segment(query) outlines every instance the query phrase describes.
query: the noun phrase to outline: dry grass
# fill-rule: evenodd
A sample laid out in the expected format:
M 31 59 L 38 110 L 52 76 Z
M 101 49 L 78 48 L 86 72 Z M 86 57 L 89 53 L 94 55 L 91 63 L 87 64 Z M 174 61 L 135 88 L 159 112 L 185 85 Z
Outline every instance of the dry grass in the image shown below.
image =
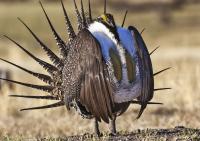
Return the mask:
M 155 72 L 165 67 L 170 66 L 174 68 L 155 78 L 156 87 L 172 87 L 172 90 L 161 92 L 156 92 L 153 101 L 163 102 L 164 106 L 156 106 L 150 105 L 139 120 L 135 120 L 138 106 L 132 105 L 125 114 L 118 118 L 117 123 L 118 131 L 132 131 L 136 129 L 157 128 L 171 128 L 178 125 L 194 128 L 199 128 L 200 126 L 198 110 L 200 112 L 200 94 L 199 96 L 200 85 L 199 81 L 200 75 L 200 40 L 199 23 L 200 25 L 199 12 L 195 12 L 200 6 L 194 5 L 183 8 L 185 10 L 178 11 L 173 14 L 171 25 L 167 26 L 160 24 L 158 14 L 155 12 L 139 14 L 134 13 L 130 13 L 127 21 L 127 25 L 132 23 L 140 29 L 146 26 L 147 30 L 143 35 L 150 49 L 159 44 L 162 48 L 152 55 L 152 59 Z M 87 132 L 91 133 L 93 128 L 93 122 L 90 120 L 83 119 L 73 111 L 68 112 L 65 108 L 58 108 L 49 110 L 25 112 L 19 112 L 18 109 L 35 105 L 41 105 L 49 103 L 45 101 L 14 99 L 6 96 L 11 93 L 26 94 L 43 94 L 39 91 L 32 90 L 19 86 L 17 86 L 15 91 L 11 92 L 5 87 L 0 94 L 0 137 L 6 136 L 13 137 L 18 137 L 22 136 L 26 138 L 49 137 L 63 137 L 67 135 L 83 134 Z M 56 51 L 54 41 L 48 39 L 52 37 L 47 26 L 46 21 L 41 20 L 44 18 L 38 5 L 34 3 L 28 4 L 9 5 L 0 4 L 0 34 L 7 34 L 22 42 L 30 50 L 36 52 L 34 48 L 37 45 L 19 23 L 16 23 L 16 17 L 21 16 L 29 23 L 35 32 L 47 42 Z M 9 59 L 33 70 L 41 71 L 40 67 L 18 49 L 4 39 L 0 39 L 0 56 Z M 57 30 L 62 33 L 62 38 L 65 35 L 63 31 L 64 27 L 64 23 L 61 10 L 58 5 L 46 4 L 46 8 L 54 20 Z M 11 69 L 14 74 L 14 78 L 23 81 L 28 82 L 41 83 L 36 79 L 13 67 L 9 66 L 4 63 L 0 63 L 1 67 Z M 117 21 L 121 20 L 122 13 L 111 10 L 116 13 Z M 107 125 L 101 124 L 102 131 L 107 131 Z M 43 58 L 47 58 L 40 51 L 36 53 Z

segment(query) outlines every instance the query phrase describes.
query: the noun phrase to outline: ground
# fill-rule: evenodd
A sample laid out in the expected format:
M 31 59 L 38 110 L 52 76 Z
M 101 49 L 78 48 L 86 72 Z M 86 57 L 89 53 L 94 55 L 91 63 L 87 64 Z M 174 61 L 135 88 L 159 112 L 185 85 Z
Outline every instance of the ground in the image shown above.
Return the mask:
M 200 129 L 196 129 L 186 128 L 182 126 L 178 127 L 177 127 L 170 129 L 149 129 L 141 130 L 139 129 L 135 131 L 131 132 L 118 132 L 117 135 L 113 136 L 112 136 L 107 133 L 104 133 L 100 136 L 102 137 L 98 137 L 93 134 L 86 133 L 82 135 L 72 136 L 56 138 L 52 138 L 50 137 L 37 139 L 35 138 L 32 139 L 30 138 L 19 137 L 16 139 L 21 140 L 28 140 L 35 141 L 33 140 L 50 141 L 88 141 L 92 140 L 97 141 L 128 141 L 132 140 L 137 141 L 144 141 L 142 140 L 149 141 L 196 141 L 200 140 Z M 7 141 L 12 140 L 12 138 L 6 137 L 2 137 L 3 141 Z
M 122 133 L 117 133 L 119 134 L 115 136 L 103 135 L 104 136 L 100 138 L 96 137 L 91 136 L 93 135 L 87 134 L 86 134 L 82 136 L 77 136 L 67 137 L 66 140 L 72 141 L 79 140 L 90 140 L 95 138 L 95 140 L 101 140 L 118 141 L 116 140 L 125 141 L 132 140 L 137 141 L 146 140 L 151 141 L 155 140 L 164 141 L 168 140 L 170 141 L 177 140 L 181 141 L 200 140 L 200 130 L 198 129 L 193 129 L 182 127 L 176 127 L 172 129 L 155 129 L 137 130 L 132 132 Z M 64 139 L 66 138 L 62 138 Z

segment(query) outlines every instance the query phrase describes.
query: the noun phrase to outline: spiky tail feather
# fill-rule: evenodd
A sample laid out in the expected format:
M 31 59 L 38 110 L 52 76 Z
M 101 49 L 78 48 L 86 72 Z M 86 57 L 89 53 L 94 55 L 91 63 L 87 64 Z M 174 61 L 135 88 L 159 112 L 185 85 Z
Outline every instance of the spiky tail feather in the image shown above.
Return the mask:
M 36 107 L 26 108 L 19 110 L 21 111 L 34 110 L 44 109 L 53 108 L 64 106 L 66 104 L 62 101 L 60 101 L 58 102 L 53 104 L 42 106 Z
M 51 76 L 50 76 L 43 74 L 34 72 L 27 69 L 23 67 L 11 62 L 4 59 L 0 59 L 1 60 L 14 66 L 32 75 L 49 84 L 49 86 L 36 85 L 17 81 L 1 78 L 0 79 L 6 81 L 8 81 L 12 83 L 19 84 L 28 87 L 44 91 L 53 94 L 59 90 L 56 89 L 59 89 L 61 80 L 61 74 L 63 67 L 63 63 L 61 58 L 60 58 L 49 49 L 32 30 L 28 27 L 26 23 L 19 18 L 17 19 L 24 25 L 34 38 L 40 45 L 41 47 L 46 53 L 47 54 L 54 65 L 52 65 L 40 59 L 35 56 L 30 52 L 23 47 L 18 43 L 9 37 L 5 35 L 4 37 L 5 37 L 11 41 L 37 62 L 48 72 Z M 61 39 L 50 20 L 50 19 L 41 2 L 39 2 L 42 9 L 44 13 L 51 30 L 55 38 L 57 44 L 61 51 L 61 55 L 64 54 L 66 58 L 69 48 L 69 46 L 65 44 L 65 42 Z M 76 35 L 71 24 L 62 0 L 61 1 L 61 6 L 62 6 L 66 22 L 67 29 L 69 37 L 71 41 L 76 37 Z M 75 0 L 74 2 L 76 11 L 79 23 L 83 28 L 87 27 L 86 20 L 85 12 L 84 11 L 83 4 L 81 1 L 81 7 L 82 17 L 81 17 L 76 5 Z M 33 96 L 13 95 L 10 96 L 14 97 L 32 98 L 39 99 L 61 100 L 64 99 L 60 97 L 60 93 L 59 91 L 58 94 L 54 96 Z M 40 107 L 36 107 L 24 109 L 21 110 L 40 109 L 55 107 L 60 105 L 64 105 L 64 101 L 60 101 L 60 102 L 50 105 Z M 90 14 L 90 20 L 92 20 L 91 12 L 91 8 L 89 8 Z M 90 1 L 89 4 L 90 6 Z
M 67 32 L 69 36 L 69 42 L 71 42 L 76 36 L 76 35 L 70 21 L 67 13 L 62 0 L 61 1 L 61 3 L 63 11 L 65 18 L 66 23 L 65 21 L 66 24 Z M 66 49 L 69 50 L 69 48 Z
M 49 57 L 52 62 L 57 66 L 59 67 L 59 68 L 63 66 L 63 65 L 59 57 L 52 52 L 38 37 L 36 35 L 27 25 L 26 23 L 19 18 L 18 19 L 28 30 L 35 39 L 40 45 L 41 47 L 46 53 Z

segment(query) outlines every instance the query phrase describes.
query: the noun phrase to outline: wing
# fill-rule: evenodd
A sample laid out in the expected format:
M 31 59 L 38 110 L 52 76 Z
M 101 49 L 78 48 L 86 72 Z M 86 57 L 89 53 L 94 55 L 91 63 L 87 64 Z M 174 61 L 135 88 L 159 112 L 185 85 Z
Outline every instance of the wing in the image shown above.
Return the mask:
M 86 29 L 82 29 L 79 33 L 74 41 L 71 46 L 71 49 L 69 53 L 64 67 L 63 76 L 63 84 L 65 95 L 66 102 L 69 103 L 73 99 L 79 100 L 83 106 L 85 106 L 88 111 L 95 117 L 100 121 L 101 119 L 108 123 L 112 117 L 113 97 L 113 90 L 106 66 L 105 62 L 104 62 L 102 57 L 100 45 L 93 35 Z M 77 93 L 77 85 L 79 92 Z M 73 63 L 69 63 L 73 61 Z
M 154 91 L 154 83 L 153 72 L 152 65 L 149 53 L 145 44 L 140 34 L 137 29 L 131 26 L 130 25 L 129 29 L 131 32 L 135 41 L 135 47 L 137 51 L 139 64 L 140 76 L 141 76 L 142 90 L 141 94 L 138 98 L 138 99 L 141 103 L 141 107 L 140 111 L 138 115 L 138 119 L 141 116 L 149 101 L 152 99 Z

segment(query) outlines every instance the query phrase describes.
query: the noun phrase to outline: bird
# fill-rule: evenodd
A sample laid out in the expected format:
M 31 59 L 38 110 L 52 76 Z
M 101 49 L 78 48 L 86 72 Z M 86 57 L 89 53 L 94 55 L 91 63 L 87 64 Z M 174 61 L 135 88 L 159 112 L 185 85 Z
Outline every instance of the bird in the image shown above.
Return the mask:
M 35 96 L 25 95 L 9 95 L 12 97 L 17 97 L 35 99 L 55 100 L 56 102 L 52 104 L 38 107 L 34 107 L 21 109 L 21 111 L 44 109 L 65 106 L 67 110 L 74 109 L 84 118 L 89 119 L 94 119 L 94 131 L 97 136 L 101 135 L 99 128 L 99 122 L 103 121 L 109 125 L 110 135 L 117 135 L 116 124 L 116 118 L 121 115 L 133 104 L 138 104 L 141 106 L 138 114 L 137 119 L 141 116 L 148 105 L 153 104 L 163 104 L 159 102 L 151 102 L 155 91 L 170 89 L 171 88 L 154 88 L 154 77 L 170 68 L 164 69 L 156 73 L 153 73 L 153 68 L 150 56 L 157 48 L 151 52 L 149 52 L 141 34 L 136 27 L 132 26 L 124 27 L 125 19 L 126 21 L 127 11 L 125 13 L 122 24 L 116 24 L 113 14 L 107 13 L 107 2 L 104 0 L 104 10 L 102 15 L 93 18 L 90 0 L 88 0 L 88 13 L 85 12 L 82 0 L 80 0 L 81 6 L 81 12 L 79 11 L 76 0 L 73 0 L 75 12 L 77 19 L 78 32 L 76 33 L 69 18 L 67 11 L 62 0 L 60 1 L 66 25 L 66 30 L 69 37 L 68 41 L 64 41 L 57 32 L 54 27 L 41 1 L 39 2 L 56 42 L 57 45 L 60 51 L 59 56 L 52 51 L 31 29 L 22 19 L 18 18 L 18 19 L 30 33 L 50 59 L 52 63 L 48 63 L 36 56 L 26 49 L 16 41 L 6 35 L 3 36 L 12 42 L 24 52 L 43 67 L 48 73 L 48 75 L 32 71 L 2 58 L 0 60 L 12 65 L 36 77 L 47 84 L 45 85 L 40 85 L 28 83 L 2 78 L 0 80 L 8 81 L 13 83 L 40 90 L 48 93 L 48 95 L 39 95 Z

